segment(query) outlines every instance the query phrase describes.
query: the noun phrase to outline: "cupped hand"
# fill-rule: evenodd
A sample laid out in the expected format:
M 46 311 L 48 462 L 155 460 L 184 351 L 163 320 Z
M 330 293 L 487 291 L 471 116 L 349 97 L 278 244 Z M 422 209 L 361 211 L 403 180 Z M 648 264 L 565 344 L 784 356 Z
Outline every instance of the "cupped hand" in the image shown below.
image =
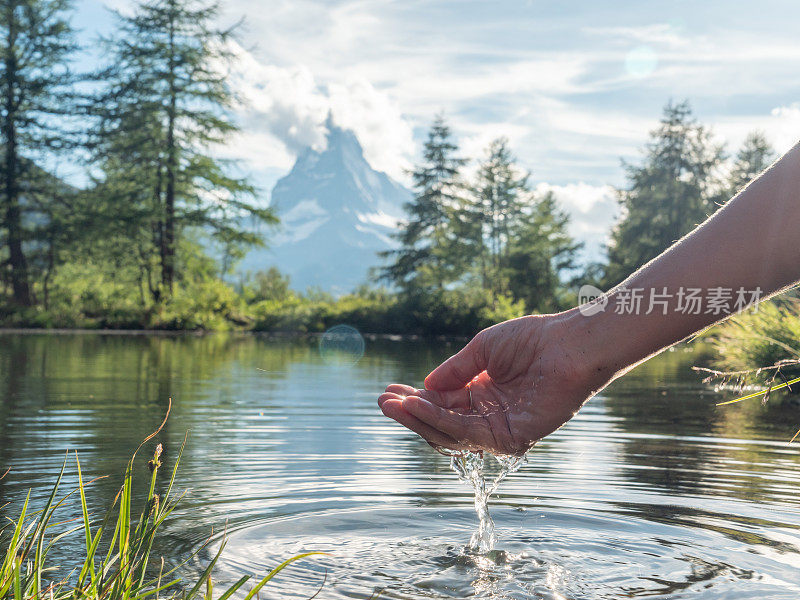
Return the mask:
M 556 430 L 573 416 L 588 399 L 610 380 L 610 376 L 589 359 L 580 330 L 565 313 L 557 315 L 529 316 L 504 322 L 483 330 L 460 351 L 431 372 L 425 380 L 425 390 L 399 384 L 389 385 L 377 401 L 384 414 L 417 433 L 433 446 L 457 450 L 486 450 L 499 455 L 518 455 L 524 453 L 538 440 Z

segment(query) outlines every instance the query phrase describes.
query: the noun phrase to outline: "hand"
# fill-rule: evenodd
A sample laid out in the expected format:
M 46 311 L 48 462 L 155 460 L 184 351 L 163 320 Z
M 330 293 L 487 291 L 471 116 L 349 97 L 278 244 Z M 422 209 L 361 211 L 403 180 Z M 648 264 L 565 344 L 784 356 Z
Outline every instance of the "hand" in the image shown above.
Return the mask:
M 611 379 L 608 370 L 594 366 L 588 359 L 593 353 L 583 344 L 585 324 L 576 323 L 575 311 L 556 315 L 529 316 L 504 322 L 481 331 L 462 350 L 431 372 L 425 380 L 425 390 L 399 384 L 389 385 L 377 401 L 384 414 L 419 434 L 433 446 L 459 450 L 486 450 L 499 455 L 519 455 L 530 449 L 536 441 L 553 432 L 571 418 L 585 402 Z

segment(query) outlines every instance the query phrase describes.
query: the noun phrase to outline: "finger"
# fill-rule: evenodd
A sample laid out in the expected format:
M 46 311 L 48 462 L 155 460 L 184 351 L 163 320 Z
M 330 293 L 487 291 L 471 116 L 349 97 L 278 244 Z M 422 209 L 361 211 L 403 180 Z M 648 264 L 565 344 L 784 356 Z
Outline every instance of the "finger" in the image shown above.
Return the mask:
M 442 407 L 457 410 L 466 410 L 470 408 L 469 390 L 465 388 L 440 392 L 435 390 L 418 389 L 411 386 L 400 384 L 390 384 L 386 389 L 386 393 L 392 393 L 402 397 L 412 396 L 416 396 L 424 398 Z
M 410 414 L 426 425 L 431 427 L 455 440 L 462 446 L 493 449 L 496 443 L 486 420 L 479 415 L 466 415 L 447 409 L 442 408 L 422 398 L 414 396 L 408 396 L 402 403 L 403 408 Z
M 460 351 L 448 359 L 430 373 L 425 380 L 425 388 L 431 390 L 453 390 L 465 387 L 474 377 L 486 369 L 485 346 L 485 334 L 479 333 Z
M 416 393 L 406 394 L 406 396 L 416 396 L 427 400 L 440 407 L 452 410 L 467 411 L 471 408 L 470 397 L 470 392 L 468 388 L 464 387 L 454 390 L 439 391 L 433 390 L 417 390 Z
M 396 421 L 422 437 L 429 443 L 434 446 L 440 446 L 456 450 L 461 448 L 457 441 L 449 436 L 424 423 L 417 418 L 406 411 L 403 406 L 403 400 L 399 398 L 384 398 L 382 394 L 379 404 L 384 415 Z
M 387 400 L 396 400 L 401 401 L 405 399 L 405 395 L 400 395 L 390 392 L 385 392 L 378 397 L 378 404 L 381 409 L 383 407 L 383 403 Z
M 408 385 L 400 384 L 391 384 L 386 387 L 386 392 L 390 392 L 402 396 L 414 395 L 415 393 L 419 391 L 418 389 Z

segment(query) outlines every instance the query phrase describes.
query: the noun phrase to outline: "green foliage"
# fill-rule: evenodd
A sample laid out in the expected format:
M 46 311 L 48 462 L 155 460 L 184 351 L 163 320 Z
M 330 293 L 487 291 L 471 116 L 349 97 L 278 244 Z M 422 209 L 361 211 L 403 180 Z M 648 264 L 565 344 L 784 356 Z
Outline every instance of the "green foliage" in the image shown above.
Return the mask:
M 480 165 L 472 196 L 466 201 L 463 212 L 465 222 L 474 224 L 474 228 L 463 237 L 471 241 L 473 257 L 479 265 L 482 285 L 496 294 L 507 292 L 509 287 L 510 263 L 511 243 L 516 237 L 525 217 L 524 207 L 530 201 L 529 174 L 519 172 L 506 138 L 500 138 L 490 143 L 485 161 Z
M 659 128 L 651 132 L 651 139 L 646 148 L 643 165 L 626 165 L 628 188 L 618 190 L 618 199 L 623 215 L 612 231 L 606 273 L 606 287 L 616 285 L 638 268 L 655 257 L 715 211 L 721 201 L 725 199 L 725 189 L 717 174 L 724 158 L 722 148 L 712 142 L 709 130 L 695 121 L 688 102 L 666 104 Z
M 31 510 L 29 493 L 18 518 L 1 532 L 4 548 L 0 554 L 0 597 L 15 600 L 46 598 L 53 600 L 138 600 L 161 597 L 165 600 L 210 598 L 213 586 L 212 572 L 225 547 L 224 541 L 212 560 L 194 582 L 182 580 L 176 573 L 187 561 L 165 572 L 163 562 L 153 557 L 153 545 L 160 528 L 175 508 L 177 501 L 172 492 L 182 450 L 178 455 L 164 494 L 156 494 L 158 475 L 161 468 L 162 447 L 159 443 L 147 465 L 151 473 L 149 487 L 142 503 L 143 509 L 137 520 L 134 514 L 133 473 L 137 463 L 135 452 L 126 468 L 122 485 L 113 505 L 103 519 L 91 519 L 85 491 L 91 482 L 84 483 L 80 463 L 76 454 L 79 499 L 82 518 L 77 525 L 70 525 L 66 529 L 58 522 L 59 510 L 74 493 L 70 492 L 59 499 L 58 495 L 67 463 L 66 458 L 47 501 L 40 510 Z M 52 565 L 48 554 L 56 547 L 76 536 L 84 539 L 83 555 L 70 565 Z M 253 585 L 245 597 L 251 599 L 279 572 L 292 562 L 319 553 L 312 552 L 290 557 Z M 249 582 L 251 576 L 244 576 L 218 597 L 227 598 Z M 53 578 L 57 572 L 63 574 L 63 579 Z
M 553 312 L 567 307 L 572 301 L 564 285 L 563 272 L 577 269 L 576 254 L 583 245 L 575 241 L 568 232 L 569 216 L 560 209 L 551 191 L 539 198 L 535 198 L 529 209 L 522 213 L 508 244 L 506 273 L 510 295 L 523 301 L 529 312 Z
M 417 289 L 440 289 L 448 282 L 458 278 L 460 274 L 454 267 L 451 252 L 454 241 L 451 236 L 450 222 L 461 201 L 464 186 L 459 179 L 459 171 L 466 161 L 456 156 L 457 147 L 452 140 L 450 130 L 441 115 L 436 117 L 424 147 L 424 160 L 412 173 L 414 184 L 415 196 L 405 207 L 408 219 L 397 235 L 400 246 L 399 250 L 382 253 L 384 257 L 392 260 L 391 264 L 384 269 L 381 278 L 406 290 Z
M 336 324 L 346 323 L 366 332 L 397 333 L 392 322 L 399 312 L 397 297 L 383 290 L 374 290 L 363 288 L 356 292 L 336 299 L 331 296 L 313 291 L 305 295 L 294 294 L 283 300 L 270 299 L 258 302 L 251 307 L 254 317 L 254 329 L 260 331 L 293 332 L 311 333 L 324 331 Z
M 93 148 L 103 172 L 95 194 L 117 236 L 128 241 L 136 250 L 141 270 L 146 270 L 150 294 L 156 301 L 171 296 L 178 273 L 177 256 L 181 238 L 188 229 L 204 228 L 223 247 L 225 257 L 241 256 L 240 248 L 261 243 L 261 238 L 243 227 L 244 218 L 250 216 L 274 224 L 274 214 L 252 202 L 255 190 L 246 180 L 229 175 L 226 162 L 212 157 L 210 147 L 224 142 L 237 128 L 228 114 L 235 97 L 228 86 L 225 65 L 234 59 L 229 43 L 233 31 L 217 29 L 213 24 L 219 16 L 219 6 L 191 0 L 159 0 L 137 3 L 133 16 L 119 16 L 119 31 L 106 43 L 111 65 L 98 76 L 107 87 L 96 107 L 100 123 Z
M 569 217 L 559 206 L 551 191 L 538 198 L 531 192 L 528 182 L 529 174 L 520 171 L 504 137 L 490 143 L 486 158 L 479 169 L 473 195 L 467 200 L 465 212 L 472 221 L 478 223 L 472 245 L 476 254 L 471 262 L 472 266 L 483 286 L 498 298 L 505 295 L 522 302 L 529 312 L 542 312 L 564 309 L 567 295 L 562 278 L 564 272 L 576 268 L 575 259 L 581 244 L 575 242 L 568 232 Z
M 568 296 L 562 280 L 563 273 L 575 267 L 575 256 L 580 247 L 567 232 L 569 218 L 558 206 L 552 193 L 536 199 L 529 188 L 529 175 L 519 169 L 506 139 L 500 138 L 491 143 L 473 185 L 467 187 L 459 180 L 459 169 L 465 162 L 452 156 L 458 150 L 442 117 L 437 117 L 425 146 L 425 162 L 414 171 L 416 197 L 407 207 L 409 219 L 400 232 L 401 249 L 391 254 L 395 262 L 384 269 L 382 277 L 401 287 L 406 298 L 402 302 L 408 315 L 416 315 L 408 326 L 415 328 L 414 320 L 427 323 L 436 331 L 471 331 L 480 321 L 481 307 L 495 307 L 508 299 L 512 305 L 526 305 L 529 312 L 562 309 Z M 430 322 L 428 315 L 439 314 L 441 326 Z M 449 315 L 446 306 L 457 314 Z M 495 298 L 486 302 L 484 296 Z M 475 287 L 481 290 L 476 297 Z
M 51 284 L 49 309 L 33 307 L 25 311 L 0 309 L 0 324 L 7 326 L 189 330 L 220 331 L 235 330 L 293 333 L 320 333 L 340 323 L 349 324 L 364 332 L 372 333 L 469 336 L 498 321 L 525 314 L 525 304 L 507 295 L 498 295 L 478 286 L 462 285 L 454 288 L 415 294 L 397 294 L 382 288 L 361 287 L 354 292 L 337 298 L 327 293 L 312 289 L 302 294 L 288 289 L 288 278 L 275 269 L 253 275 L 252 282 L 243 285 L 240 292 L 214 275 L 213 261 L 197 259 L 198 250 L 190 245 L 185 251 L 194 258 L 182 267 L 189 274 L 178 284 L 172 297 L 164 302 L 142 304 L 143 289 L 137 289 L 137 271 L 131 267 L 115 270 L 111 265 L 92 262 L 68 263 L 57 272 Z
M 147 312 L 136 293 L 136 274 L 129 268 L 113 270 L 90 260 L 79 262 L 70 262 L 60 267 L 54 275 L 50 286 L 48 307 L 38 312 L 38 325 L 49 327 L 114 328 L 140 328 L 147 319 Z
M 525 315 L 524 303 L 505 296 L 496 296 L 483 288 L 462 287 L 415 294 L 393 294 L 383 289 L 362 288 L 353 293 L 339 298 L 297 295 L 286 301 L 262 301 L 251 306 L 254 320 L 253 328 L 258 331 L 297 332 L 315 333 L 324 331 L 336 324 L 346 323 L 364 332 L 393 334 L 450 335 L 469 336 L 499 321 Z
M 75 80 L 69 69 L 69 60 L 76 47 L 65 14 L 71 7 L 70 0 L 0 0 L 0 136 L 1 159 L 0 163 L 0 244 L 0 274 L 11 289 L 14 303 L 21 306 L 30 306 L 35 299 L 31 289 L 31 249 L 41 247 L 44 237 L 42 227 L 60 199 L 52 194 L 48 180 L 32 161 L 33 156 L 49 156 L 53 153 L 73 146 L 75 140 L 64 124 L 79 111 L 70 87 Z
M 262 243 L 262 238 L 243 225 L 247 216 L 274 224 L 274 214 L 252 201 L 256 190 L 244 179 L 231 176 L 228 162 L 211 157 L 211 147 L 224 142 L 236 128 L 229 115 L 234 99 L 227 81 L 227 64 L 234 59 L 229 42 L 232 32 L 214 27 L 220 8 L 194 0 L 161 0 L 139 3 L 131 16 L 119 16 L 119 30 L 103 43 L 109 66 L 93 77 L 101 90 L 90 106 L 70 89 L 75 80 L 67 64 L 75 47 L 66 15 L 70 0 L 0 0 L 0 125 L 3 160 L 0 166 L 0 285 L 16 306 L 6 322 L 70 326 L 222 326 L 220 319 L 237 321 L 228 291 L 185 270 L 189 253 L 182 251 L 185 237 L 200 229 L 221 249 L 222 265 L 214 265 L 215 276 L 227 273 L 246 247 Z M 33 163 L 31 157 L 47 157 L 57 150 L 76 147 L 87 138 L 92 152 L 91 187 L 77 191 Z M 199 302 L 206 306 L 195 317 L 182 313 Z M 65 281 L 67 276 L 82 278 L 80 282 Z M 191 302 L 194 288 L 200 301 Z
M 249 325 L 251 320 L 241 297 L 234 291 L 232 287 L 217 279 L 200 279 L 193 281 L 182 281 L 169 300 L 156 306 L 157 310 L 150 325 L 156 329 L 225 331 L 238 326 L 243 327 Z
M 118 260 L 117 256 L 103 257 L 101 253 L 63 263 L 52 277 L 48 286 L 48 302 L 46 306 L 32 307 L 25 311 L 9 312 L 0 323 L 19 326 L 77 328 L 227 330 L 233 328 L 247 328 L 250 324 L 246 300 L 229 285 L 218 278 L 216 262 L 204 254 L 198 242 L 184 238 L 178 255 L 180 268 L 183 275 L 172 297 L 162 302 L 154 302 L 148 298 L 146 283 L 141 280 L 141 271 L 133 261 Z
M 713 335 L 714 347 L 718 354 L 717 366 L 726 371 L 744 371 L 768 367 L 787 359 L 800 359 L 800 301 L 794 298 L 784 296 L 760 304 L 757 310 L 750 310 L 718 326 Z M 785 370 L 793 373 L 798 371 L 797 366 Z
M 492 141 L 472 183 L 466 183 L 460 173 L 465 163 L 442 116 L 436 118 L 428 135 L 421 164 L 412 173 L 416 195 L 406 207 L 409 219 L 398 231 L 399 250 L 383 254 L 389 261 L 380 276 L 400 291 L 364 288 L 338 299 L 322 290 L 292 291 L 289 279 L 274 267 L 247 277 L 234 288 L 225 281 L 246 248 L 261 241 L 243 225 L 246 214 L 271 223 L 275 217 L 252 202 L 255 191 L 246 180 L 228 176 L 228 164 L 210 157 L 210 146 L 224 142 L 236 128 L 229 115 L 233 100 L 222 65 L 234 58 L 228 43 L 233 32 L 213 27 L 219 6 L 196 0 L 157 0 L 139 3 L 132 16 L 119 16 L 119 34 L 105 42 L 110 66 L 97 76 L 105 88 L 96 105 L 97 126 L 92 141 L 96 170 L 89 190 L 74 190 L 9 148 L 14 118 L 0 119 L 6 146 L 0 172 L 5 177 L 6 209 L 0 213 L 0 261 L 5 297 L 0 305 L 0 326 L 134 328 L 316 332 L 347 322 L 366 332 L 468 335 L 498 320 L 528 312 L 553 312 L 575 301 L 566 278 L 577 271 L 576 255 L 581 246 L 568 234 L 569 219 L 552 194 L 536 195 L 529 189 L 529 174 L 520 169 L 506 139 Z M 618 193 L 624 214 L 613 230 L 608 264 L 589 264 L 581 281 L 603 287 L 616 282 L 653 257 L 716 209 L 719 202 L 763 169 L 774 154 L 761 133 L 750 134 L 731 166 L 728 181 L 720 178 L 723 150 L 712 143 L 709 130 L 696 122 L 687 103 L 669 104 L 647 147 L 641 166 L 627 165 L 629 186 Z M 55 99 L 72 80 L 63 64 L 72 48 L 69 28 L 60 15 L 68 6 L 67 0 L 0 0 L 0 8 L 22 7 L 0 31 L 46 13 L 26 34 L 26 43 L 54 49 L 52 57 L 35 65 L 32 73 L 60 72 L 64 81 L 42 80 L 40 109 L 19 113 L 31 118 L 29 129 L 17 128 L 17 149 L 71 145 L 71 139 L 58 129 L 46 140 L 40 136 Z M 27 201 L 17 209 L 32 225 L 17 229 L 9 188 L 9 172 Z M 16 50 L 0 42 L 5 73 L 13 71 Z M 16 242 L 23 261 L 24 270 L 18 269 L 12 256 Z M 63 102 L 64 108 L 76 112 L 75 103 Z M 11 231 L 23 234 L 15 243 Z
M 250 283 L 242 285 L 242 294 L 248 303 L 254 303 L 267 300 L 278 302 L 283 302 L 289 300 L 293 293 L 290 288 L 290 277 L 281 273 L 278 268 L 273 266 L 266 271 L 260 271 L 252 275 Z
M 450 290 L 443 290 L 438 293 L 414 296 L 409 297 L 405 302 L 410 328 L 416 333 L 431 335 L 471 335 L 501 320 L 522 316 L 525 312 L 524 304 L 505 296 L 497 296 L 482 288 L 466 286 Z

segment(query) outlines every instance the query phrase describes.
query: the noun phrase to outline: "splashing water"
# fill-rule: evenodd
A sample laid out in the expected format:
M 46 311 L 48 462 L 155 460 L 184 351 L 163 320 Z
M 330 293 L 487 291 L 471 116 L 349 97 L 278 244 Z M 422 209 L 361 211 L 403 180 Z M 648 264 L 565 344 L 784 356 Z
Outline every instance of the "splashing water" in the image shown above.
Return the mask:
M 518 456 L 493 456 L 500 466 L 500 470 L 488 487 L 484 471 L 485 461 L 483 452 L 476 453 L 467 451 L 461 452 L 448 453 L 452 470 L 456 472 L 460 480 L 473 488 L 475 496 L 474 502 L 479 521 L 479 526 L 470 539 L 469 549 L 476 552 L 485 553 L 492 551 L 497 540 L 494 523 L 489 512 L 488 505 L 489 498 L 497 489 L 501 481 L 510 474 L 515 472 L 528 461 L 526 455 Z

